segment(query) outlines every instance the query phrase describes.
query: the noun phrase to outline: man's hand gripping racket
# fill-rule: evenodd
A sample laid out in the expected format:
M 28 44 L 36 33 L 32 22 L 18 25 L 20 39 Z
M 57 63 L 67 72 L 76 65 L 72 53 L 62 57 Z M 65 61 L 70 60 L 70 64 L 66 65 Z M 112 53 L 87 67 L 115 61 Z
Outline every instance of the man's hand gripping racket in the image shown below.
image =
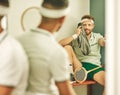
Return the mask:
M 97 69 L 101 68 L 101 66 L 100 66 L 98 67 L 97 67 L 87 71 L 84 67 L 78 68 L 76 69 L 74 73 L 74 77 L 76 81 L 77 82 L 81 83 L 85 81 L 87 77 L 87 74 Z

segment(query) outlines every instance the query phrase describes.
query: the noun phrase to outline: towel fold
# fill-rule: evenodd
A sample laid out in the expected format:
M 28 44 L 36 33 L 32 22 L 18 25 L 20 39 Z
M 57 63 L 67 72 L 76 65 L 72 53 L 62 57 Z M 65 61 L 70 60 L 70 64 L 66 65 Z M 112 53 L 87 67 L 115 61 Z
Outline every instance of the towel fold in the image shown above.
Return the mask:
M 90 45 L 86 34 L 83 28 L 82 27 L 82 32 L 80 34 L 78 38 L 78 44 L 80 49 L 81 47 L 81 50 L 84 55 L 88 55 L 90 52 Z

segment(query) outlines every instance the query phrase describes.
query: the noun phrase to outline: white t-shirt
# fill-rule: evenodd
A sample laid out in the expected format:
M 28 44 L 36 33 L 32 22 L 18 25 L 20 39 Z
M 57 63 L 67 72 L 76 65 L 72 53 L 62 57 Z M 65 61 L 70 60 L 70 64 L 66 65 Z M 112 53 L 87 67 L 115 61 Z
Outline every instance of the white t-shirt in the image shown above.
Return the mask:
M 101 65 L 100 59 L 101 59 L 100 49 L 101 47 L 98 42 L 99 38 L 100 39 L 104 37 L 99 33 L 94 33 L 92 32 L 91 38 L 89 40 L 90 47 L 91 51 L 88 55 L 84 55 L 81 51 L 81 50 L 78 45 L 77 39 L 72 41 L 72 46 L 77 57 L 81 62 L 89 62 L 96 65 Z
M 56 82 L 60 82 L 70 79 L 68 69 L 69 63 L 68 56 L 64 48 L 59 45 L 57 41 L 56 41 L 51 33 L 45 30 L 39 29 L 33 29 L 32 31 L 28 32 L 21 36 L 19 40 L 23 45 L 26 51 L 28 56 L 29 56 L 30 66 L 30 73 L 29 82 L 28 91 L 27 95 L 58 95 L 58 90 L 55 84 L 54 84 L 56 80 Z
M 28 60 L 23 48 L 21 46 L 14 38 L 8 35 L 6 35 L 6 32 L 2 32 L 1 34 L 0 32 L 0 85 L 8 86 L 12 87 L 10 86 L 14 87 L 14 89 L 11 95 L 23 95 L 25 94 L 26 86 L 27 86 L 28 72 L 29 68 L 28 67 Z

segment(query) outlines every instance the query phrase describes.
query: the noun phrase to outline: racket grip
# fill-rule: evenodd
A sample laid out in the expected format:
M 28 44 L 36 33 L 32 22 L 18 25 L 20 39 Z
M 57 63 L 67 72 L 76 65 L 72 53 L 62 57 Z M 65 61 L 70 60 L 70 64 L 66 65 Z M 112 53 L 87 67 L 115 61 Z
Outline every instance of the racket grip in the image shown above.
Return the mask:
M 74 75 L 71 73 L 70 74 L 70 81 L 75 81 Z
M 73 75 L 73 68 L 72 64 L 70 64 L 68 70 L 69 68 L 69 73 L 72 73 Z

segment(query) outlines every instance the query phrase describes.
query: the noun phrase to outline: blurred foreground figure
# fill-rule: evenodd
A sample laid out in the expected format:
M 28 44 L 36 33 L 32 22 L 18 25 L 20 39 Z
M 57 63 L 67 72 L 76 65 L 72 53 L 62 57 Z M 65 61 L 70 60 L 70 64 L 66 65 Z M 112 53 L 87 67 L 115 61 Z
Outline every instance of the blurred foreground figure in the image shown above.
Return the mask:
M 7 15 L 9 8 L 9 4 L 8 0 L 0 0 L 0 95 L 24 95 L 25 93 L 25 91 L 27 86 L 28 70 L 28 62 L 27 57 L 23 49 L 19 43 L 19 42 L 14 39 L 14 38 L 9 35 L 8 34 L 7 30 L 2 27 L 6 25 L 3 25 L 3 20 L 6 15 L 7 17 Z
M 40 13 L 42 16 L 42 20 L 40 24 L 39 24 L 37 28 L 34 28 L 29 31 L 26 32 L 26 33 L 19 37 L 19 40 L 23 45 L 29 58 L 30 64 L 30 70 L 29 83 L 27 91 L 27 95 L 76 95 L 69 81 L 69 76 L 68 67 L 70 63 L 69 62 L 68 56 L 65 50 L 62 46 L 60 46 L 53 36 L 54 32 L 58 31 L 62 25 L 64 21 L 65 17 L 68 12 L 69 9 L 68 4 L 69 4 L 68 0 L 44 0 L 42 4 L 40 9 Z

